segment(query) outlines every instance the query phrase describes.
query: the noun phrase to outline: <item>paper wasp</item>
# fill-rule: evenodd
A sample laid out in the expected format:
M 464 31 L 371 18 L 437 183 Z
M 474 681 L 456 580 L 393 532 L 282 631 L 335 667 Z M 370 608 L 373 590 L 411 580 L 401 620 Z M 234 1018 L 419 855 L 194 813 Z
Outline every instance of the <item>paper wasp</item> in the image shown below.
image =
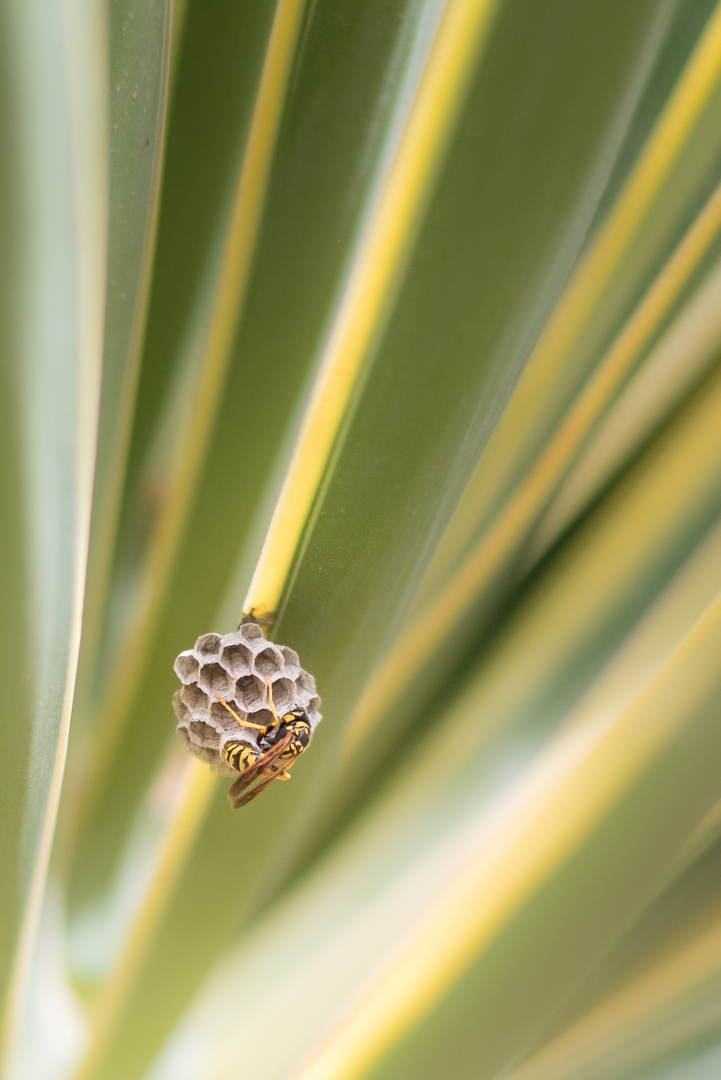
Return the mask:
M 222 752 L 227 764 L 241 774 L 230 788 L 228 796 L 234 810 L 250 802 L 276 779 L 286 780 L 290 779 L 289 769 L 297 758 L 309 745 L 312 733 L 308 716 L 302 708 L 295 708 L 282 716 L 278 715 L 273 699 L 271 680 L 266 676 L 269 705 L 274 719 L 269 725 L 259 725 L 243 719 L 216 692 L 215 697 L 233 716 L 240 726 L 257 731 L 260 750 L 255 749 L 246 743 L 234 739 L 225 743 Z

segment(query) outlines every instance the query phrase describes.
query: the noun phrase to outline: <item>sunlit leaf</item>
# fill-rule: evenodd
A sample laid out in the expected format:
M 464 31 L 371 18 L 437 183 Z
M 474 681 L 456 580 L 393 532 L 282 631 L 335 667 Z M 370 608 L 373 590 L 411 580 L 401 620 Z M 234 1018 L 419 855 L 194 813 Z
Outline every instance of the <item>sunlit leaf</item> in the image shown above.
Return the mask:
M 3 514 L 0 625 L 8 682 L 3 751 L 0 970 L 4 1080 L 493 1080 L 704 1080 L 717 1074 L 720 1024 L 721 693 L 721 5 L 713 0 L 556 0 L 265 0 L 252 6 L 221 0 L 12 1 L 0 15 L 0 149 L 4 424 L 0 438 Z M 230 631 L 246 611 L 268 616 L 266 635 L 293 649 L 317 680 L 324 720 L 286 782 L 235 812 L 219 779 L 173 737 L 174 657 L 207 631 Z
M 2 599 L 0 623 L 8 696 L 3 714 L 2 795 L 2 847 L 0 959 L 3 1053 L 11 1047 L 21 1015 L 60 796 L 80 636 L 99 399 L 105 261 L 106 115 L 105 29 L 101 11 L 80 2 L 68 5 L 11 3 L 3 9 L 2 214 L 4 269 L 2 292 L 2 375 L 4 416 L 2 441 L 3 518 Z

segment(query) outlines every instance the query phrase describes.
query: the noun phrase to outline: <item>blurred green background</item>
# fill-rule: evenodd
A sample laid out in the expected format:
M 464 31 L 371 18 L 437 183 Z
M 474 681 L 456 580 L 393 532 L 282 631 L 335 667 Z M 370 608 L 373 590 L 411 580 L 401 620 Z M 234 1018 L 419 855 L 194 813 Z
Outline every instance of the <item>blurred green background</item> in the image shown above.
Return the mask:
M 1 481 L 0 636 L 5 667 L 0 764 L 0 967 L 3 1080 L 629 1080 L 710 1080 L 719 1074 L 721 1045 L 721 6 L 708 0 L 257 0 L 8 0 L 0 12 Z M 229 632 L 253 605 L 278 612 L 269 636 L 295 650 L 317 681 L 325 718 L 288 784 L 276 784 L 241 812 L 230 811 L 225 785 L 175 739 L 173 658 L 206 631 Z

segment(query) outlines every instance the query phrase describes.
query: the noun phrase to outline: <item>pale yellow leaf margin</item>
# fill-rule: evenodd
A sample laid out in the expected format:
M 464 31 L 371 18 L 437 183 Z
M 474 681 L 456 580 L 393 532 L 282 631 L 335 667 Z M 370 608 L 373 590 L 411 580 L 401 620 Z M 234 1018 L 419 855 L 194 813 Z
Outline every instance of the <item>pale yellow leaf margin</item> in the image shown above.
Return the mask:
M 136 676 L 152 626 L 158 598 L 165 587 L 173 555 L 183 525 L 224 380 L 241 303 L 246 288 L 266 194 L 267 181 L 285 102 L 285 96 L 306 0 L 278 0 L 234 203 L 210 332 L 206 345 L 200 391 L 187 437 L 175 472 L 173 488 L 152 546 L 147 569 L 150 595 L 141 630 L 127 645 L 129 666 Z M 208 769 L 193 761 L 188 768 L 186 795 L 163 844 L 154 883 L 133 926 L 119 964 L 102 989 L 93 1017 L 93 1039 L 90 1052 L 80 1067 L 80 1077 L 91 1074 L 117 1014 L 182 867 L 188 849 L 204 817 L 215 779 Z M 98 771 L 98 776 L 109 754 L 117 722 L 130 699 L 133 677 L 117 687 L 116 708 Z
M 661 671 L 629 708 L 617 716 L 567 728 L 547 747 L 507 819 L 490 842 L 486 837 L 467 864 L 442 891 L 434 907 L 411 928 L 394 955 L 358 997 L 309 1062 L 293 1074 L 293 1080 L 356 1080 L 368 1072 L 387 1050 L 430 1011 L 492 939 L 497 930 L 564 861 L 660 751 L 669 744 L 695 710 L 719 687 L 718 655 L 721 648 L 721 599 L 717 599 L 692 629 Z
M 362 365 L 388 311 L 441 160 L 482 44 L 482 36 L 488 29 L 497 0 L 449 0 L 392 167 L 370 221 L 325 348 L 321 364 L 262 554 L 245 605 L 273 611 L 278 605 L 294 555 Z
M 498 0 L 449 0 L 398 150 L 364 235 L 324 353 L 259 563 L 243 609 L 274 610 L 278 603 L 325 468 L 368 351 L 387 314 L 458 113 L 485 40 Z M 93 1046 L 77 1074 L 78 1080 L 94 1074 L 113 1025 L 204 816 L 216 779 L 199 761 L 189 763 L 186 796 L 167 833 L 156 874 L 118 964 L 101 991 L 95 1013 Z M 303 5 L 297 0 L 279 0 L 265 67 L 283 63 L 287 78 Z M 234 312 L 226 299 L 219 303 L 219 325 L 212 340 L 218 356 L 229 347 Z M 271 80 L 264 69 L 259 102 L 265 85 L 272 86 L 278 121 L 282 102 L 275 92 L 282 82 L 278 74 Z M 212 379 L 208 399 L 218 392 Z
M 701 1004 L 695 997 L 689 1005 L 689 997 L 708 984 L 714 996 L 721 967 L 721 925 L 716 924 L 709 930 L 696 936 L 689 943 L 613 994 L 522 1066 L 509 1074 L 508 1080 L 569 1080 L 597 1064 L 602 1068 L 607 1056 L 627 1050 L 620 1064 L 624 1070 L 644 1065 L 644 1061 L 633 1059 L 633 1043 L 673 1018 L 675 1007 L 686 1011 L 699 1012 Z M 672 1038 L 677 1030 L 671 1026 Z M 654 1040 L 660 1050 L 666 1049 Z
M 132 700 L 175 561 L 206 453 L 231 358 L 234 338 L 245 299 L 266 199 L 268 181 L 285 102 L 285 96 L 306 0 L 278 0 L 232 208 L 208 331 L 197 375 L 190 416 L 178 446 L 160 516 L 151 541 L 135 611 L 128 620 L 124 639 L 117 653 L 98 713 L 103 719 L 102 737 L 94 755 L 94 775 L 88 787 L 94 791 L 104 777 L 120 728 Z
M 596 371 L 537 462 L 473 552 L 415 625 L 406 630 L 370 683 L 352 719 L 345 750 L 348 756 L 370 731 L 462 615 L 519 542 L 564 475 L 565 468 L 631 368 L 641 350 L 661 324 L 670 302 L 677 296 L 718 233 L 719 191 L 715 193 Z M 519 432 L 532 423 L 533 404 L 540 399 L 539 386 L 553 378 L 567 359 L 590 314 L 642 224 L 721 75 L 721 9 L 719 5 L 694 52 L 639 161 L 598 236 L 570 282 L 533 353 L 508 410 Z
M 105 54 L 107 27 L 102 8 L 83 0 L 64 7 L 63 30 L 75 184 L 74 196 L 77 231 L 75 237 L 77 296 L 77 389 L 76 480 L 73 530 L 72 599 L 68 633 L 65 683 L 57 734 L 57 741 L 39 843 L 6 1002 L 0 1028 L 1 1075 L 9 1071 L 23 1012 L 53 842 L 64 772 L 79 653 L 87 566 L 101 384 L 105 270 L 107 256 L 106 201 L 108 179 L 105 88 L 108 83 Z

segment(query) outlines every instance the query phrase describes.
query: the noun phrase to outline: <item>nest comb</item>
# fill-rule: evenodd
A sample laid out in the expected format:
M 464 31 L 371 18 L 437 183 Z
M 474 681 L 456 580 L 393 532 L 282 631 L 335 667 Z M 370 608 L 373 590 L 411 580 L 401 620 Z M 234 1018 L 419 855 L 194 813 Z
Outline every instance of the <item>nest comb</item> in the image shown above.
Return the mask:
M 237 776 L 223 758 L 222 751 L 225 743 L 242 735 L 242 741 L 259 750 L 254 731 L 240 727 L 215 695 L 219 694 L 241 718 L 256 724 L 268 725 L 272 720 L 266 679 L 270 679 L 275 706 L 281 715 L 299 706 L 305 711 L 313 731 L 321 719 L 320 703 L 314 678 L 301 668 L 296 651 L 266 640 L 260 623 L 246 620 L 235 632 L 223 635 L 209 633 L 198 638 L 193 648 L 180 653 L 173 667 L 183 686 L 174 694 L 173 703 L 178 722 L 176 732 L 188 749 L 222 775 L 229 777 Z

